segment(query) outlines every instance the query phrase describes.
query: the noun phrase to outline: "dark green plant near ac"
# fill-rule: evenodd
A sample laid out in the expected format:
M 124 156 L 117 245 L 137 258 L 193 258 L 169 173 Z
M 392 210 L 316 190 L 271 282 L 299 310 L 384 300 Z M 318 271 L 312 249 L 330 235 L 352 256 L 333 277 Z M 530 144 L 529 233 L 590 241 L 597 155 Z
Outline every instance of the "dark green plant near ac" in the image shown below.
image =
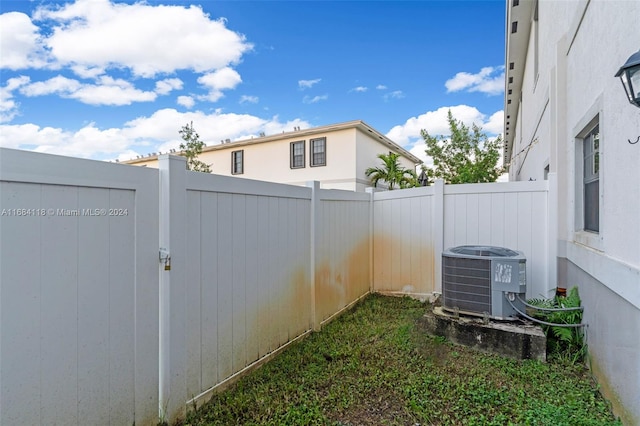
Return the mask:
M 548 351 L 551 356 L 566 360 L 572 363 L 580 362 L 584 360 L 587 347 L 584 338 L 583 327 L 566 328 L 568 327 L 542 325 L 542 327 L 547 337 Z M 543 308 L 572 308 L 582 306 L 577 287 L 571 288 L 566 296 L 556 296 L 551 299 L 532 299 L 528 301 L 531 305 Z M 568 311 L 553 311 L 549 312 L 541 311 L 535 311 L 533 314 L 534 317 L 547 322 L 558 324 L 579 324 L 582 322 L 583 310 L 570 310 Z
M 490 140 L 480 127 L 474 124 L 470 128 L 461 121 L 455 119 L 450 110 L 447 117 L 451 136 L 431 136 L 425 129 L 420 132 L 426 144 L 426 154 L 433 159 L 433 166 L 427 168 L 427 175 L 430 181 L 437 179 L 442 179 L 449 184 L 495 182 L 503 172 L 503 168 L 497 166 L 500 155 L 500 149 L 503 143 L 501 136 Z

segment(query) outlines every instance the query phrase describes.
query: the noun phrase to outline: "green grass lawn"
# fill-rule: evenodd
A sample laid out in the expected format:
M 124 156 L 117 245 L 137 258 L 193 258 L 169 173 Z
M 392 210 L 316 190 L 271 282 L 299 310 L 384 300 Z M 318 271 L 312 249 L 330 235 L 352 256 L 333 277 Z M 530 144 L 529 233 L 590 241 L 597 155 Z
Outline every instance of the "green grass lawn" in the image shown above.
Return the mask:
M 506 425 L 620 425 L 612 415 L 608 404 L 598 392 L 584 367 L 575 365 L 512 360 L 496 356 L 483 354 L 425 335 L 418 330 L 417 321 L 431 306 L 411 299 L 371 295 L 354 309 L 291 347 L 258 370 L 242 379 L 230 389 L 213 397 L 210 402 L 190 413 L 184 421 L 184 425 Z

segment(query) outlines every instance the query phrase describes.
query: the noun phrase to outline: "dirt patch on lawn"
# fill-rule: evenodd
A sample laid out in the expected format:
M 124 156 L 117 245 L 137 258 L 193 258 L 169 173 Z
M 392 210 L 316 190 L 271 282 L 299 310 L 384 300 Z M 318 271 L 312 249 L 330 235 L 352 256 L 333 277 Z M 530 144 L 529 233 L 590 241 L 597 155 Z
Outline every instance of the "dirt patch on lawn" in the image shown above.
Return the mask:
M 341 425 L 348 426 L 366 426 L 389 425 L 411 425 L 416 424 L 414 417 L 408 412 L 402 398 L 388 390 L 381 390 L 374 392 L 368 397 L 352 406 L 340 413 L 329 413 L 329 419 Z

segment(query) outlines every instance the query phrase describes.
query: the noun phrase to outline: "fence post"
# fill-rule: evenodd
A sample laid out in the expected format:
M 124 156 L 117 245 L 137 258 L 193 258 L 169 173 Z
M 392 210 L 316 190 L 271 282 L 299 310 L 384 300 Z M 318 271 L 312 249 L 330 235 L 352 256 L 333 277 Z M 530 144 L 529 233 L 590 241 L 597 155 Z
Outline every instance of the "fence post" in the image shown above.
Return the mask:
M 434 280 L 435 282 L 434 291 L 441 294 L 442 290 L 442 258 L 441 254 L 444 249 L 444 181 L 441 179 L 436 179 L 434 185 L 434 200 L 432 204 L 432 221 L 431 228 L 433 232 L 434 243 L 433 247 L 434 265 Z
M 547 278 L 546 293 L 545 297 L 551 297 L 553 288 L 557 287 L 557 259 L 558 237 L 558 193 L 557 174 L 551 171 L 548 175 L 547 210 L 547 234 L 548 238 L 547 245 Z
M 364 190 L 370 195 L 369 212 L 369 278 L 369 292 L 373 294 L 374 270 L 374 246 L 373 248 L 374 240 L 374 199 L 375 187 L 368 187 Z
M 186 388 L 186 292 L 185 288 L 186 260 L 186 158 L 164 154 L 159 157 L 159 177 L 160 181 L 159 208 L 160 316 L 159 355 L 159 411 L 160 419 L 170 424 L 185 413 L 185 405 L 187 401 Z M 160 259 L 169 256 L 168 262 Z
M 319 223 L 319 209 L 320 205 L 319 200 L 319 193 L 320 185 L 319 181 L 309 181 L 306 186 L 311 188 L 310 229 L 310 267 L 311 299 L 311 315 L 312 329 L 315 331 L 320 331 L 321 327 L 321 320 L 319 317 L 317 309 L 316 290 L 316 255 L 317 235 Z

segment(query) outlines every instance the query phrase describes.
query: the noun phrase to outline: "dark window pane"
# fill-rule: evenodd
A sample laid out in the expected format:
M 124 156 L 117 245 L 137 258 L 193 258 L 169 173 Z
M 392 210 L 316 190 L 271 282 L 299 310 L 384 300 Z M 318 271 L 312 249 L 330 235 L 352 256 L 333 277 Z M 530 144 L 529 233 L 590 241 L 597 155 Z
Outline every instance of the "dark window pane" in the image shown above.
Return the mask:
M 236 151 L 232 152 L 232 174 L 242 174 L 243 172 L 243 151 Z
M 583 207 L 584 211 L 584 230 L 595 232 L 599 232 L 599 179 L 600 157 L 599 153 L 600 143 L 599 127 L 597 124 L 584 139 L 583 148 L 583 167 L 584 203 Z
M 599 232 L 599 181 L 597 180 L 593 182 L 585 184 L 584 199 L 584 229 L 595 232 Z
M 290 162 L 291 168 L 300 168 L 304 167 L 305 158 L 304 154 L 304 141 L 295 142 L 291 143 L 291 154 Z

